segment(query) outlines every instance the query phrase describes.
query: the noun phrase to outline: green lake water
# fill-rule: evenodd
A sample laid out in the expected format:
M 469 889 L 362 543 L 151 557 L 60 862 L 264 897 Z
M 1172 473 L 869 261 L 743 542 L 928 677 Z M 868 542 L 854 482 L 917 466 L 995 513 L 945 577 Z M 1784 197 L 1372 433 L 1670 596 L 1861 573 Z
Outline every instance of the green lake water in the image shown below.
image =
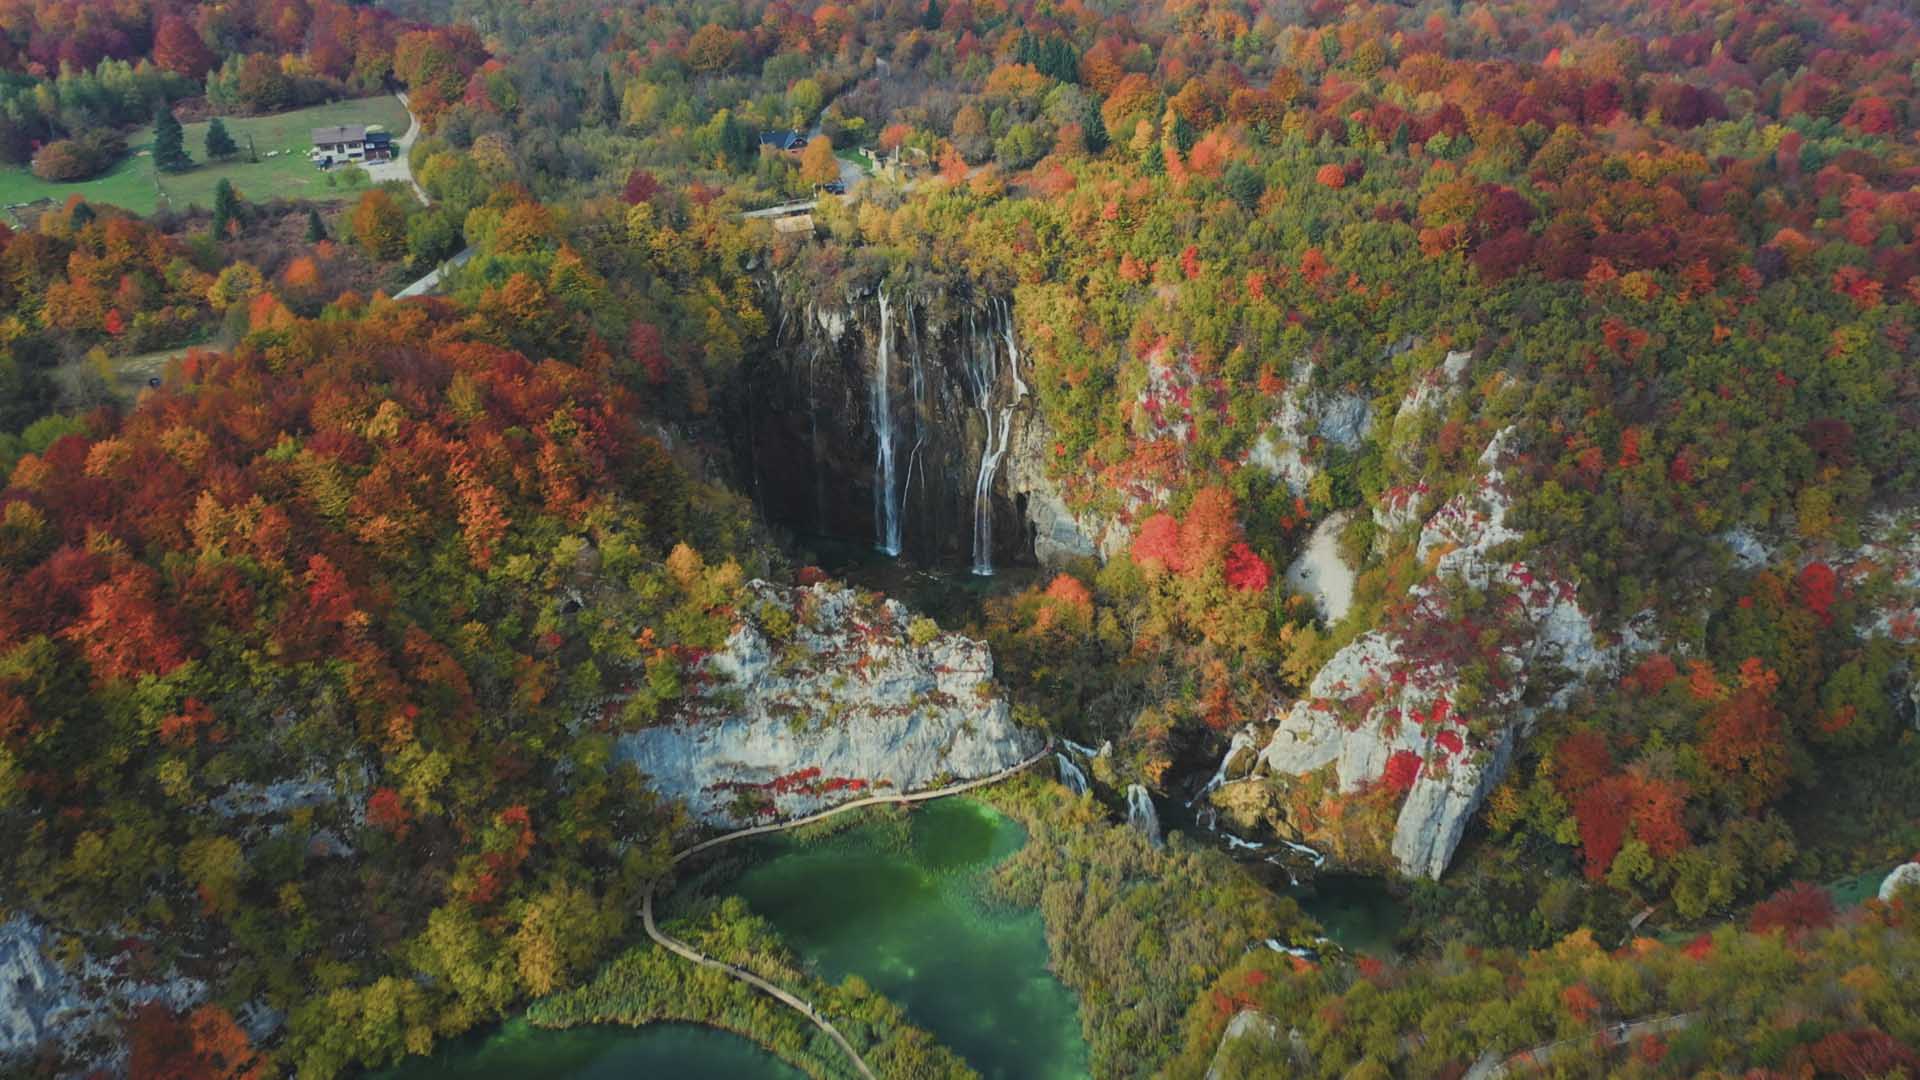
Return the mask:
M 1043 924 L 1037 911 L 1000 909 L 981 901 L 986 872 L 1026 842 L 1022 827 L 982 803 L 947 798 L 915 807 L 908 823 L 868 823 L 806 845 L 783 838 L 758 843 L 751 866 L 721 889 L 736 892 L 777 928 L 790 947 L 818 974 L 833 982 L 857 973 L 989 1080 L 1077 1080 L 1088 1075 L 1075 998 L 1049 974 Z M 537 1029 L 518 1019 L 484 1034 L 463 1039 L 384 1075 L 383 1080 L 566 1078 L 573 1080 L 799 1080 L 802 1074 L 738 1035 L 695 1025 L 596 1026 L 562 1030 Z
M 981 803 L 956 798 L 924 804 L 913 811 L 909 827 L 867 824 L 810 844 L 776 841 L 769 845 L 777 853 L 747 870 L 728 887 L 778 928 L 783 938 L 816 972 L 832 982 L 857 973 L 989 1080 L 1066 1080 L 1088 1076 L 1076 1000 L 1048 971 L 1044 928 L 1037 910 L 999 910 L 981 899 L 986 872 L 1026 842 L 1021 826 Z
M 639 1028 L 593 1026 L 562 1030 L 538 1029 L 517 1018 L 484 1035 L 455 1041 L 432 1055 L 383 1074 L 383 1080 L 531 1080 L 535 1078 L 562 1077 L 585 1080 L 803 1080 L 806 1076 L 740 1036 L 708 1027 L 686 1024 L 655 1024 Z
M 1349 950 L 1378 957 L 1391 956 L 1406 916 L 1404 904 L 1390 892 L 1381 880 L 1361 875 L 1327 874 L 1315 879 L 1300 892 L 1293 893 L 1302 910 L 1321 924 L 1327 937 Z

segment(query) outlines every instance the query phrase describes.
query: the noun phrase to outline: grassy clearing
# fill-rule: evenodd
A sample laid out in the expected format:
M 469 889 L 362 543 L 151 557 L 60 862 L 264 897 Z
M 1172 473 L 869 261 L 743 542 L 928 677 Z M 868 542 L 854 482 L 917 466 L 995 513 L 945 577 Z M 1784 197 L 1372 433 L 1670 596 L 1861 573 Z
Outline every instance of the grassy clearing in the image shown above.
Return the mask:
M 145 216 L 160 207 L 163 196 L 171 209 L 184 210 L 193 205 L 210 208 L 217 183 L 226 178 L 249 200 L 333 198 L 359 189 L 342 186 L 328 187 L 327 177 L 306 159 L 312 127 L 342 124 L 383 124 L 397 139 L 410 124 L 404 107 L 391 95 L 382 95 L 258 117 L 225 119 L 227 128 L 242 151 L 235 159 L 222 163 L 204 163 L 205 122 L 184 125 L 186 149 L 200 164 L 186 173 L 160 176 L 158 191 L 150 153 L 151 127 L 139 130 L 130 141 L 130 154 L 105 175 L 89 181 L 69 184 L 43 182 L 24 168 L 0 169 L 0 205 L 29 202 L 45 198 L 61 201 L 76 193 L 93 202 L 112 204 Z M 249 134 L 261 159 L 258 163 L 246 160 Z

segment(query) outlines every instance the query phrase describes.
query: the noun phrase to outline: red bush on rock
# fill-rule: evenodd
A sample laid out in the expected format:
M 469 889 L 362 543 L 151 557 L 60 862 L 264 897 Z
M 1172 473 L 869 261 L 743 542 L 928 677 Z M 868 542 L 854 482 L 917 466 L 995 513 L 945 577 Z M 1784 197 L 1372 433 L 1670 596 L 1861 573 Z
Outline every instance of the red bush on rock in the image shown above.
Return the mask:
M 1413 786 L 1423 763 L 1419 755 L 1409 750 L 1399 750 L 1390 756 L 1380 780 L 1382 785 L 1395 792 L 1405 792 Z

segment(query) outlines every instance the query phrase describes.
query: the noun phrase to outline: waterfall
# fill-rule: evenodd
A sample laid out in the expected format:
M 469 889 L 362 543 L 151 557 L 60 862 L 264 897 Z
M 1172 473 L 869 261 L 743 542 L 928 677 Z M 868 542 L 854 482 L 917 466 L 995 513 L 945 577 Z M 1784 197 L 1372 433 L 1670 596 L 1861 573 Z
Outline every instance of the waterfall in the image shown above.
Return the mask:
M 919 333 L 914 314 L 915 309 L 911 299 L 904 310 L 906 343 L 909 366 L 909 386 L 913 404 L 913 418 L 914 440 L 906 467 L 899 504 L 901 515 L 910 512 L 911 500 L 911 489 L 916 469 L 920 470 L 923 486 L 926 482 L 920 455 L 926 439 L 927 420 L 931 407 L 927 399 L 927 381 L 925 377 L 919 343 Z
M 1019 373 L 1020 358 L 1009 304 L 1001 299 L 989 303 L 989 313 L 998 327 L 1007 352 L 1012 391 L 1005 401 L 996 403 L 995 394 L 999 384 L 997 344 L 989 335 L 983 347 L 974 332 L 973 317 L 969 314 L 969 336 L 972 347 L 968 375 L 985 426 L 985 438 L 975 487 L 972 572 L 979 576 L 991 576 L 994 571 L 992 560 L 992 491 L 999 465 L 1008 448 L 1014 409 L 1028 390 Z
M 890 556 L 898 556 L 902 549 L 899 506 L 895 485 L 895 470 L 893 424 L 890 396 L 891 305 L 883 289 L 879 294 L 879 327 L 870 391 L 876 447 L 874 479 L 874 509 L 877 549 Z
M 1093 748 L 1062 737 L 1061 743 L 1076 753 L 1083 757 L 1091 759 L 1097 755 L 1097 751 Z
M 1085 774 L 1072 760 L 1062 753 L 1056 753 L 1060 780 L 1076 796 L 1085 795 L 1089 789 L 1089 781 Z
M 1313 866 L 1317 868 L 1325 864 L 1326 856 L 1322 853 L 1306 845 L 1283 839 L 1278 842 L 1291 851 L 1307 857 Z
M 1153 846 L 1158 847 L 1162 843 L 1157 814 L 1149 794 L 1143 786 L 1131 783 L 1126 790 L 1126 799 L 1128 806 L 1127 820 L 1129 825 L 1141 831 Z
M 1201 801 L 1227 782 L 1227 772 L 1235 756 L 1243 749 L 1254 749 L 1255 739 L 1251 727 L 1235 732 L 1215 772 L 1202 788 L 1187 804 L 1190 807 Z

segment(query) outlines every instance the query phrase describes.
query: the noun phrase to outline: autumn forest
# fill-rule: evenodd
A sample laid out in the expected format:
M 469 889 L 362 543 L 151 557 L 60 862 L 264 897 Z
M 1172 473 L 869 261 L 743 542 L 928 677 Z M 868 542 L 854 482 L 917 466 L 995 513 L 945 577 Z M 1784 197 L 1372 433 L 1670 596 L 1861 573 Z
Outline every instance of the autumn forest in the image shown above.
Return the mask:
M 969 797 L 1024 838 L 981 885 L 983 911 L 1025 913 L 1091 1076 L 1920 1076 L 1920 814 L 1920 16 L 1897 0 L 860 0 L 249 0 L 0 0 L 0 767 L 0 1076 L 325 1077 L 373 1074 L 517 1026 L 708 1024 L 811 1077 L 995 1075 L 935 1014 L 870 972 L 832 973 L 774 913 L 722 898 L 775 848 L 676 862 L 693 842 L 872 796 L 1026 770 Z M 335 165 L 243 137 L 376 109 L 407 119 L 394 162 Z M 811 1000 L 850 1037 L 654 946 L 656 896 L 669 931 Z M 916 812 L 896 805 L 835 827 L 912 836 Z M 1364 902 L 1387 929 L 1353 931 Z

